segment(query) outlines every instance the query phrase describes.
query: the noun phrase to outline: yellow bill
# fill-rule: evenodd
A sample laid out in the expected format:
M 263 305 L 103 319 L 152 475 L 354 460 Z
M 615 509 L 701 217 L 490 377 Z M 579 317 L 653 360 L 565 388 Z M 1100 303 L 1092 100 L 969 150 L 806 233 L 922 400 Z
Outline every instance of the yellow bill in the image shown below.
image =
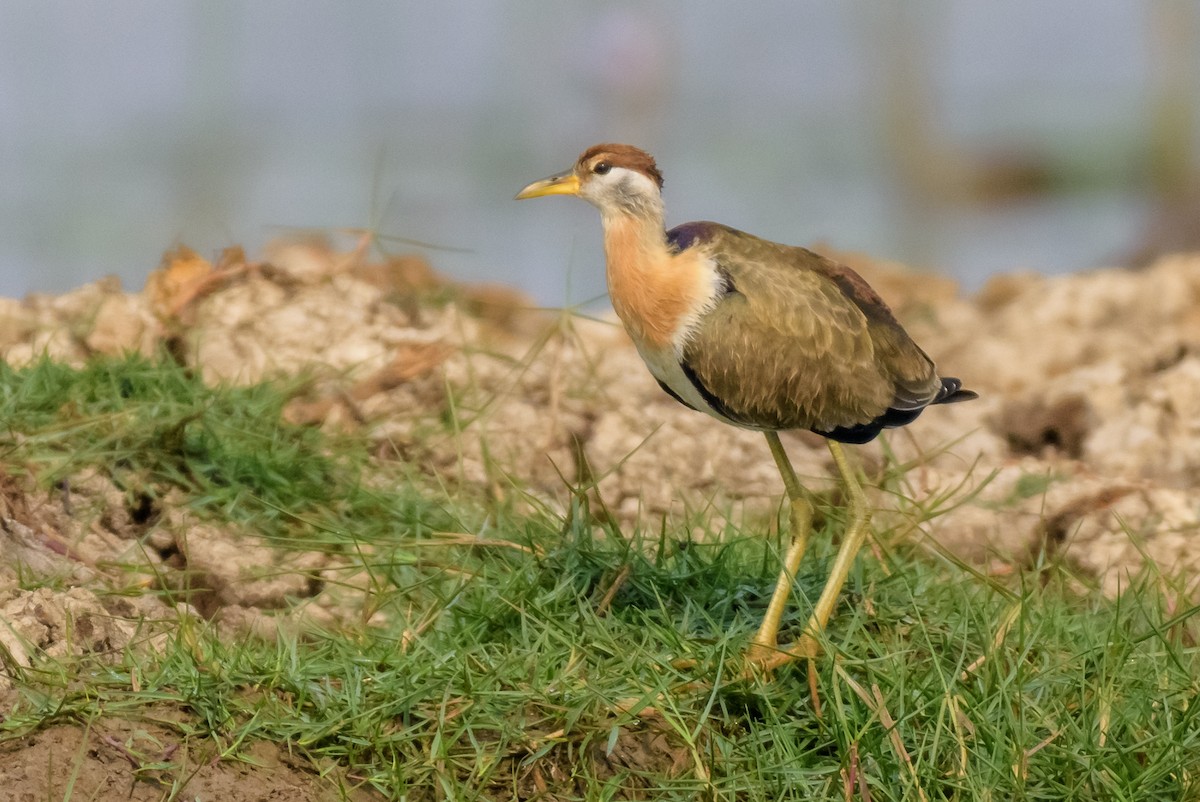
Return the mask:
M 572 170 L 533 182 L 520 191 L 514 199 L 526 199 L 558 194 L 571 195 L 577 195 L 580 188 L 579 179 Z

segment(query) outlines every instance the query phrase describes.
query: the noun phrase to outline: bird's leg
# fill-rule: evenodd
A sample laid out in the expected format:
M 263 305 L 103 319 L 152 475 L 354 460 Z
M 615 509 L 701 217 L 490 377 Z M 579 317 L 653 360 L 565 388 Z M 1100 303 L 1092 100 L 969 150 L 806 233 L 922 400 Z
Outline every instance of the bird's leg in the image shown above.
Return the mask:
M 768 661 L 781 655 L 777 645 L 777 633 L 790 593 L 793 581 L 806 549 L 813 516 L 813 507 L 798 479 L 777 433 L 768 430 L 765 435 L 778 468 L 790 503 L 789 529 L 790 535 L 788 547 L 773 595 L 756 636 L 747 651 L 746 658 L 753 663 Z
M 848 496 L 850 509 L 850 521 L 826 583 L 800 638 L 796 643 L 784 650 L 788 659 L 814 656 L 819 653 L 818 635 L 825 627 L 831 615 L 853 562 L 867 535 L 870 515 L 865 495 L 854 471 L 850 466 L 841 445 L 830 439 L 828 445 Z

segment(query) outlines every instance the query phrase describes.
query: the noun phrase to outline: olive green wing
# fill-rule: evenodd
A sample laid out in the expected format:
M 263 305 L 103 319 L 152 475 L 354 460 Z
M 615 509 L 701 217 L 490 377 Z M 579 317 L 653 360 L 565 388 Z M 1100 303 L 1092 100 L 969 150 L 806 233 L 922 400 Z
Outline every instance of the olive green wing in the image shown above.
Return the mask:
M 941 386 L 931 361 L 911 340 L 876 293 L 854 272 L 806 249 L 772 243 L 717 224 L 704 224 L 703 234 L 692 237 L 690 245 L 704 248 L 723 275 L 728 290 L 696 326 L 683 352 L 683 369 L 709 402 L 729 419 L 747 426 L 772 429 L 805 428 L 833 436 L 845 431 L 847 440 L 870 439 L 883 425 L 898 425 L 914 418 L 888 423 L 887 416 L 921 409 L 936 398 Z

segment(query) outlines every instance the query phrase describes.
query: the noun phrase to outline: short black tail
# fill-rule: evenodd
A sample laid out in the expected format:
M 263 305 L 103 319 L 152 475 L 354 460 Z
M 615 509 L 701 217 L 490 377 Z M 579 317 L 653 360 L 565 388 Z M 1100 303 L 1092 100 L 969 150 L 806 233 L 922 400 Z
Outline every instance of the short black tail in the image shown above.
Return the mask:
M 931 405 L 943 404 L 972 400 L 978 398 L 978 394 L 974 391 L 961 389 L 961 380 L 954 378 L 942 378 L 942 388 L 931 403 Z
M 891 408 L 871 422 L 850 427 L 839 427 L 829 431 L 814 431 L 818 434 L 839 442 L 851 444 L 862 444 L 871 441 L 885 428 L 897 428 L 909 424 L 919 416 L 925 407 L 914 409 L 899 409 Z M 961 389 L 961 381 L 956 378 L 942 378 L 942 387 L 929 405 L 953 403 L 975 399 L 979 395 L 973 391 Z

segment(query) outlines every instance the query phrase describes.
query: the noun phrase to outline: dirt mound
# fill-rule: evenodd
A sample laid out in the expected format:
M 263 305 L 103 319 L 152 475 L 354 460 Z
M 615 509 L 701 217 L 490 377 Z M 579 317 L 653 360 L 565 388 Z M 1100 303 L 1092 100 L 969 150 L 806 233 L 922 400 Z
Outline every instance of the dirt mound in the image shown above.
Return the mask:
M 656 526 L 659 519 L 706 510 L 705 518 L 761 522 L 778 504 L 779 480 L 761 436 L 715 423 L 678 405 L 658 389 L 619 327 L 609 321 L 539 312 L 510 291 L 453 285 L 415 257 L 368 260 L 365 246 L 344 254 L 319 241 L 278 244 L 257 262 L 232 248 L 213 264 L 183 248 L 169 254 L 140 293 L 126 293 L 108 279 L 60 296 L 1 302 L 0 357 L 17 365 L 42 354 L 79 364 L 94 354 L 168 349 L 208 379 L 244 383 L 304 372 L 313 378 L 287 411 L 291 420 L 329 427 L 366 427 L 382 453 L 402 458 L 447 482 L 496 494 L 523 493 L 556 507 L 568 502 L 567 484 L 595 482 L 598 498 L 626 526 Z M 881 517 L 912 537 L 923 531 L 970 560 L 1023 562 L 1046 548 L 1060 550 L 1111 589 L 1149 558 L 1172 575 L 1200 561 L 1200 510 L 1188 500 L 1200 471 L 1200 257 L 1171 256 L 1140 272 L 1112 269 L 1054 278 L 1017 274 L 996 278 L 975 298 L 962 298 L 951 283 L 855 255 L 849 260 L 891 299 L 909 330 L 943 368 L 982 395 L 976 402 L 931 410 L 912 426 L 857 451 L 873 481 L 894 486 L 875 495 Z M 262 609 L 313 591 L 321 560 L 295 565 L 297 579 L 227 576 L 231 552 L 257 548 L 237 533 L 202 532 L 179 520 L 158 525 L 147 564 L 188 575 L 197 607 Z M 127 547 L 117 522 L 56 543 L 62 514 L 38 512 L 30 522 L 7 512 L 29 531 L 6 528 L 24 560 L 56 560 L 55 569 L 78 575 L 94 560 L 89 551 Z M 831 465 L 819 438 L 800 433 L 785 438 L 798 470 L 811 487 L 826 488 Z M 111 515 L 133 515 L 126 500 L 106 506 Z M 888 465 L 912 466 L 899 480 Z M 269 548 L 253 560 L 272 565 Z M 192 530 L 186 542 L 168 532 Z
M 508 290 L 459 286 L 440 277 L 419 257 L 368 259 L 365 241 L 346 254 L 320 241 L 282 243 L 254 262 L 234 247 L 213 263 L 183 248 L 170 252 L 141 292 L 127 293 L 107 279 L 57 297 L 0 300 L 0 359 L 19 366 L 43 355 L 80 366 L 95 354 L 167 354 L 207 381 L 249 384 L 284 376 L 298 388 L 284 415 L 294 423 L 367 432 L 380 459 L 397 459 L 460 491 L 563 510 L 581 486 L 627 533 L 692 519 L 711 532 L 725 521 L 759 532 L 779 509 L 780 481 L 762 436 L 716 423 L 684 408 L 661 392 L 614 321 L 542 312 Z M 978 401 L 928 411 L 915 424 L 856 451 L 871 484 L 878 533 L 925 542 L 996 572 L 1016 570 L 1050 552 L 1064 556 L 1107 592 L 1117 593 L 1131 574 L 1149 566 L 1191 593 L 1200 563 L 1200 505 L 1200 257 L 1172 256 L 1138 272 L 1108 270 L 1055 278 L 1018 274 L 996 278 L 975 298 L 962 298 L 952 283 L 858 256 L 845 257 L 891 300 L 908 329 L 945 371 L 982 395 Z M 178 615 L 207 617 L 226 631 L 262 633 L 331 623 L 358 612 L 359 576 L 336 554 L 275 549 L 256 533 L 192 517 L 177 490 L 143 486 L 118 470 L 90 469 L 40 488 L 20 470 L 0 473 L 0 711 L 13 678 L 45 654 L 102 662 L 128 649 L 156 649 Z M 0 747 L 0 782 L 21 800 L 64 796 L 68 775 L 45 766 L 72 767 L 75 791 L 93 799 L 158 799 L 177 781 L 188 798 L 320 800 L 345 797 L 275 745 L 252 744 L 243 753 L 260 767 L 215 758 L 162 722 L 108 718 L 89 725 L 57 724 Z M 582 758 L 601 779 L 629 769 L 674 777 L 694 770 L 665 727 L 626 728 L 604 750 L 592 742 L 557 741 L 532 762 L 522 755 L 504 758 L 504 787 L 547 799 Z M 784 439 L 803 481 L 820 492 L 830 488 L 831 464 L 820 437 L 792 432 Z M 111 593 L 140 586 L 165 593 Z

